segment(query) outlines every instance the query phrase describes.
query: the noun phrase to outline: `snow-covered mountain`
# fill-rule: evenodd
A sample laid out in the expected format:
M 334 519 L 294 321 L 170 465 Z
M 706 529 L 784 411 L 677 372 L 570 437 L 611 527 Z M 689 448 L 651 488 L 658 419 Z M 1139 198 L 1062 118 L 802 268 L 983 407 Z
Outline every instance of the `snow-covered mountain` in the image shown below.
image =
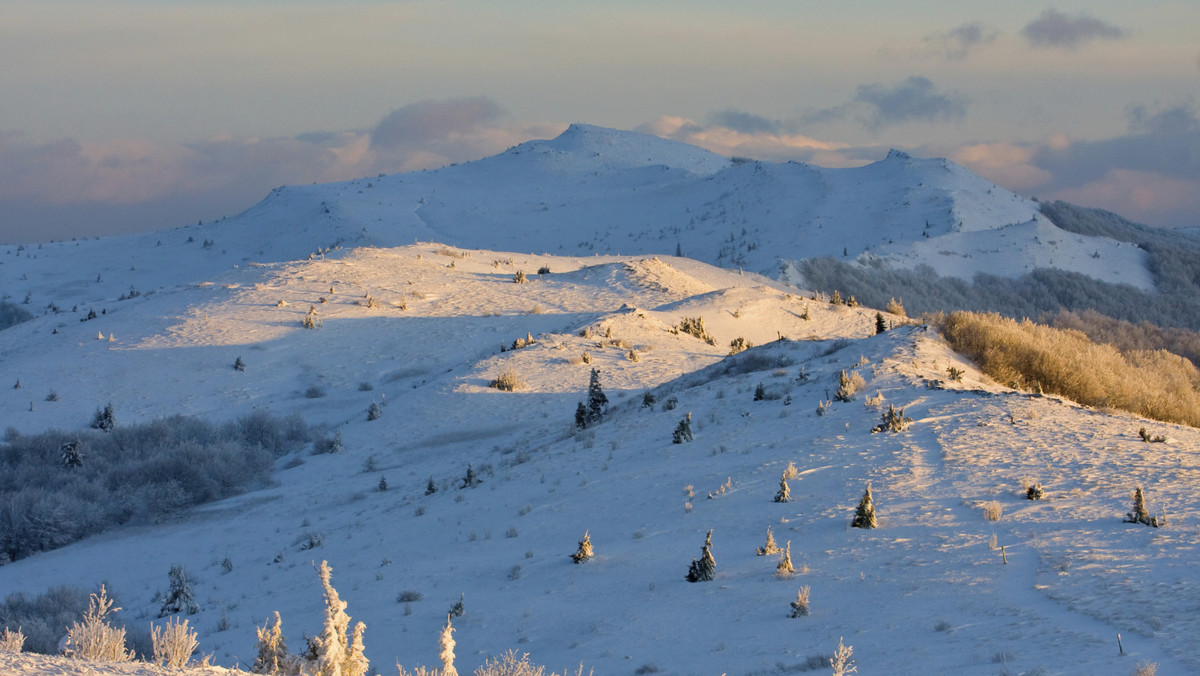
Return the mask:
M 900 155 L 855 171 L 733 162 L 691 147 L 640 135 L 576 126 L 556 140 L 525 144 L 493 158 L 439 171 L 279 190 L 252 211 L 220 222 L 142 236 L 12 247 L 0 255 L 0 278 L 11 302 L 37 310 L 35 318 L 0 332 L 0 423 L 10 439 L 54 428 L 84 431 L 94 410 L 111 402 L 122 426 L 182 413 L 222 422 L 261 409 L 298 414 L 325 434 L 340 433 L 344 451 L 314 455 L 309 447 L 278 459 L 269 485 L 159 523 L 138 523 L 0 566 L 0 596 L 69 584 L 113 589 L 131 629 L 155 621 L 171 565 L 186 567 L 202 611 L 190 618 L 217 663 L 247 665 L 254 657 L 255 629 L 278 609 L 292 650 L 321 629 L 322 595 L 312 564 L 327 559 L 350 616 L 367 624 L 366 653 L 377 670 L 438 664 L 437 634 L 452 603 L 464 595 L 466 614 L 454 620 L 461 674 L 512 648 L 558 671 L 581 663 L 599 673 L 762 674 L 817 671 L 843 638 L 863 673 L 1130 673 L 1140 659 L 1158 663 L 1161 674 L 1196 672 L 1195 568 L 1198 431 L 1009 390 L 986 378 L 928 329 L 885 314 L 890 330 L 876 336 L 876 310 L 828 303 L 751 270 L 779 273 L 781 259 L 866 250 L 904 263 L 981 263 L 986 254 L 940 246 L 1008 247 L 1016 261 L 1034 261 L 1055 246 L 1054 264 L 1099 265 L 1131 253 L 1127 245 L 1050 230 L 1032 206 L 948 163 Z M 610 405 L 603 422 L 579 431 L 573 415 L 596 368 Z M 1152 510 L 1170 513 L 1170 527 L 1157 530 L 1121 522 L 1134 486 L 1144 486 Z M 717 579 L 690 585 L 683 577 L 711 528 Z M 777 555 L 755 556 L 770 527 L 781 548 L 790 541 L 794 575 L 776 576 Z M 870 483 L 881 528 L 850 529 L 854 506 Z M 889 403 L 915 420 L 907 431 L 871 433 Z M 861 374 L 867 386 L 849 401 L 832 401 L 842 370 Z M 569 556 L 587 531 L 596 559 L 576 566 Z M 811 589 L 811 615 L 788 617 L 801 586 Z M 789 462 L 796 466 L 789 503 L 773 501 Z M 702 318 L 711 343 L 677 329 L 687 318 Z M 522 383 L 511 393 L 488 386 L 507 371 Z M 689 415 L 695 440 L 676 444 L 672 433 Z M 1026 501 L 1022 483 L 1043 483 L 1048 500 Z M 1147 425 L 1169 442 L 1147 445 L 1137 435 Z M 483 484 L 462 487 L 469 464 Z M 737 337 L 758 346 L 731 356 Z M 964 371 L 961 383 L 946 380 L 950 366 Z

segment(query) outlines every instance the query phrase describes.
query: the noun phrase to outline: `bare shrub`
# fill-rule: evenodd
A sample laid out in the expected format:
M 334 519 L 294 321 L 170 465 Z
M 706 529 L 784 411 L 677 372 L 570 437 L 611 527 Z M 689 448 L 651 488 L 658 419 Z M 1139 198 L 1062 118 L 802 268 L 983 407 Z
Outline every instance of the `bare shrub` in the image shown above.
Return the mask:
M 852 646 L 845 646 L 842 638 L 839 638 L 839 643 L 838 647 L 830 661 L 833 676 L 846 676 L 857 672 L 857 668 L 854 663 L 851 657 L 853 651 Z
M 423 600 L 424 596 L 421 592 L 414 590 L 404 590 L 399 593 L 397 597 L 397 602 L 402 603 L 409 603 Z
M 1157 663 L 1153 663 L 1143 660 L 1137 664 L 1133 673 L 1133 676 L 1156 676 L 1158 667 Z

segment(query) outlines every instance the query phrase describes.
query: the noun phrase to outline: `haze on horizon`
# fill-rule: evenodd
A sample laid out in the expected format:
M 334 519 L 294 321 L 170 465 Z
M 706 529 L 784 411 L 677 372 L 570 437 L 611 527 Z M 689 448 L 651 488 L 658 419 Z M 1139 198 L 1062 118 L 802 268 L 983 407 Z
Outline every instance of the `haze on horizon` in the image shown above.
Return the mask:
M 1154 226 L 1200 225 L 1200 45 L 1194 40 L 1200 6 L 1190 1 L 1013 2 L 984 9 L 947 2 L 888 3 L 881 0 L 832 7 L 774 0 L 736 9 L 717 2 L 664 2 L 648 7 L 623 0 L 598 5 L 537 0 L 483 6 L 429 1 L 387 2 L 62 1 L 52 2 L 0 1 L 0 93 L 0 242 L 28 242 L 176 227 L 243 211 L 279 185 L 330 181 L 435 167 L 488 156 L 527 139 L 553 137 L 573 121 L 643 131 L 703 146 L 721 154 L 848 168 L 879 159 L 893 146 L 921 156 L 945 156 L 1020 194 L 1105 208 Z

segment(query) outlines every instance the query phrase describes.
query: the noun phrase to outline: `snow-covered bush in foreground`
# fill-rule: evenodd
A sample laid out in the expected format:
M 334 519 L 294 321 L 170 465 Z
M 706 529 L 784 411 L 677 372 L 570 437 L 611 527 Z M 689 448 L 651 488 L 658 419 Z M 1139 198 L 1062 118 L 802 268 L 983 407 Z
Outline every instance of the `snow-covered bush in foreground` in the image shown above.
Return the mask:
M 174 618 L 163 627 L 152 627 L 151 634 L 153 649 L 153 663 L 175 668 L 182 668 L 187 664 L 198 645 L 196 632 L 188 626 L 188 619 L 181 620 Z
M 7 627 L 0 634 L 0 653 L 20 653 L 24 647 L 25 637 L 19 628 L 14 632 Z
M 102 585 L 98 593 L 91 595 L 89 609 L 84 615 L 82 623 L 76 621 L 68 628 L 64 654 L 70 657 L 87 660 L 113 662 L 131 661 L 135 654 L 125 648 L 125 627 L 117 628 L 108 624 L 109 614 L 119 611 L 120 607 L 113 607 L 113 601 L 107 598 L 106 588 Z

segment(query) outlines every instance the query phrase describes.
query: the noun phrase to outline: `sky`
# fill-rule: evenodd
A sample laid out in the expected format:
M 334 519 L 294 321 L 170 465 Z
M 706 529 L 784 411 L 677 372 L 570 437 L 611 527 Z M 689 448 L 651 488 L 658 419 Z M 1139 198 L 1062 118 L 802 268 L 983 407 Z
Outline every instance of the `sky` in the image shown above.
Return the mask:
M 894 146 L 919 156 L 947 157 L 1023 195 L 1109 209 L 1134 220 L 1163 227 L 1200 226 L 1200 3 L 1190 0 L 969 3 L 927 0 L 828 3 L 794 0 L 660 2 L 545 0 L 480 3 L 437 1 L 0 0 L 0 242 L 30 242 L 171 228 L 240 213 L 279 185 L 334 181 L 429 168 L 486 157 L 525 140 L 554 137 L 573 121 L 648 132 L 733 155 L 773 161 L 798 160 L 829 167 L 856 166 L 880 159 Z

